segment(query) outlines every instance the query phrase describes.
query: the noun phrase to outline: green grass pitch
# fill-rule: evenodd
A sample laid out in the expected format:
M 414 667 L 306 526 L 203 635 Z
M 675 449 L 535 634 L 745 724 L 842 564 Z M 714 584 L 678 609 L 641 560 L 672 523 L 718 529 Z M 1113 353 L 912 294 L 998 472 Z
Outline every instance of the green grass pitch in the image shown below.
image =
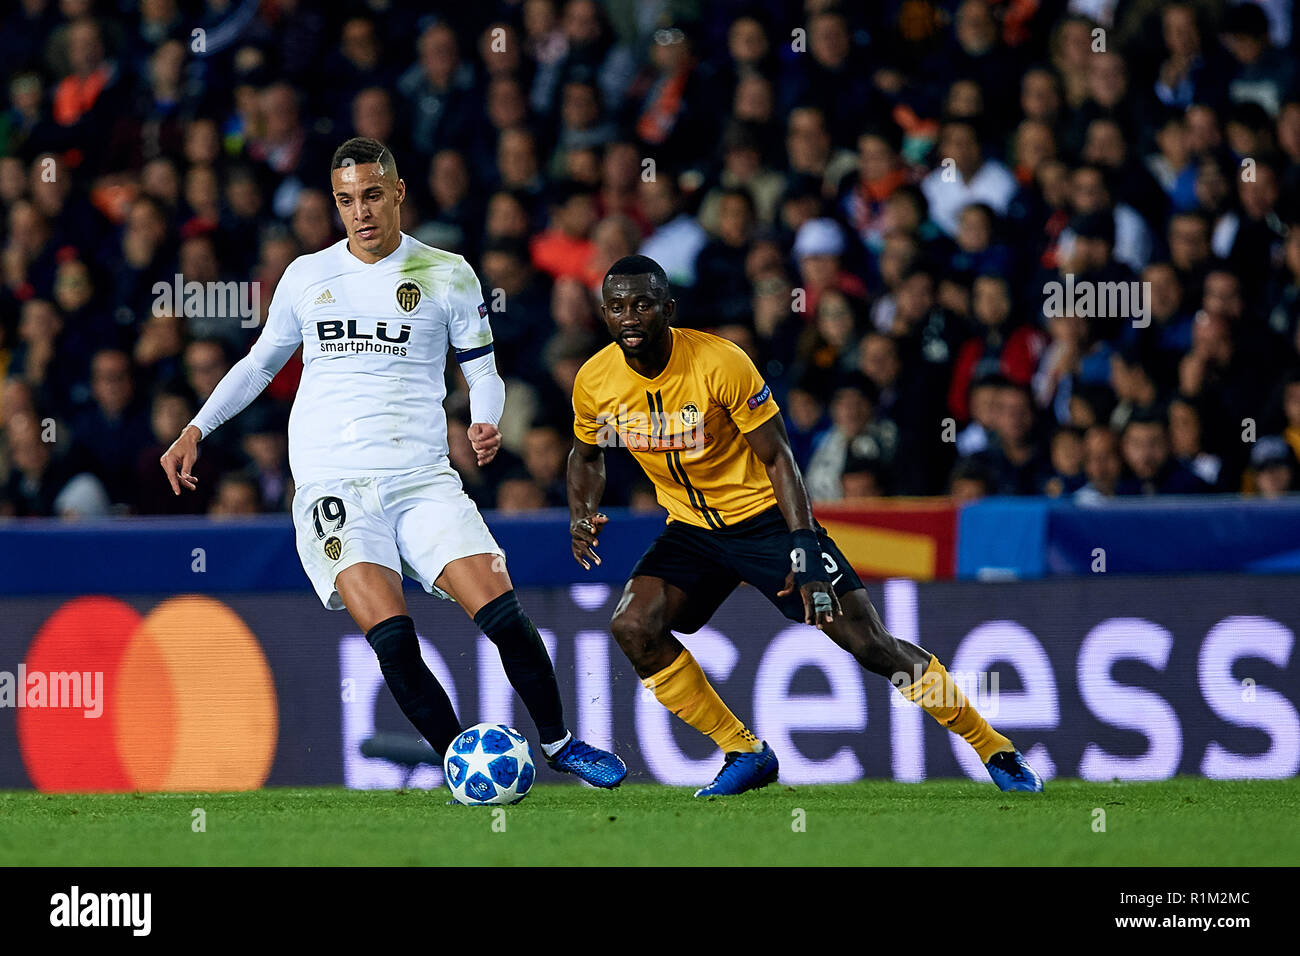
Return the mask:
M 1300 779 L 1232 782 L 1181 778 L 1157 783 L 1093 783 L 1054 779 L 1042 795 L 1002 794 L 988 784 L 944 780 L 911 785 L 877 781 L 841 786 L 774 786 L 738 797 L 700 801 L 688 789 L 640 784 L 608 792 L 573 786 L 540 785 L 521 803 L 494 815 L 492 809 L 448 806 L 446 791 L 350 791 L 332 788 L 201 794 L 46 795 L 30 792 L 0 792 L 0 864 L 5 865 L 765 865 L 1294 865 L 1300 862 Z M 1095 832 L 1096 809 L 1104 810 L 1105 832 Z M 205 832 L 195 832 L 196 808 L 204 811 Z

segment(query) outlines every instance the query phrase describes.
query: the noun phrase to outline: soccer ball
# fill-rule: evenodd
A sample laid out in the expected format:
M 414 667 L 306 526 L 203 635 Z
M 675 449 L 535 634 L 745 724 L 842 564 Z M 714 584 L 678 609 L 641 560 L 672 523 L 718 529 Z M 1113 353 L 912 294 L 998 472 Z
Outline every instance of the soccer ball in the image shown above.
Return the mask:
M 453 742 L 444 759 L 445 779 L 455 801 L 464 805 L 495 805 L 516 803 L 528 793 L 535 779 L 536 768 L 527 739 L 517 731 L 502 724 L 480 723 L 462 732 Z

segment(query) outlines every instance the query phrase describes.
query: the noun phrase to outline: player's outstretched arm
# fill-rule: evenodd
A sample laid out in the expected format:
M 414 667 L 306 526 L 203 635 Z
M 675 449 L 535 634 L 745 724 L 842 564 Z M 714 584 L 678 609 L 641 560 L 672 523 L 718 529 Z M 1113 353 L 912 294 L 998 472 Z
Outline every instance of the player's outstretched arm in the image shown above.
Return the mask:
M 598 565 L 602 562 L 594 550 L 600 531 L 609 518 L 597 511 L 605 487 L 606 479 L 603 450 L 599 446 L 586 443 L 575 436 L 567 467 L 567 484 L 571 521 L 572 552 L 575 558 L 588 571 L 592 562 Z
M 839 602 L 827 577 L 821 558 L 821 549 L 815 529 L 811 506 L 802 477 L 795 462 L 782 415 L 776 414 L 757 427 L 744 434 L 750 446 L 765 467 L 782 513 L 792 534 L 792 568 L 782 594 L 790 593 L 797 584 L 805 606 L 805 623 L 821 628 L 840 612 Z

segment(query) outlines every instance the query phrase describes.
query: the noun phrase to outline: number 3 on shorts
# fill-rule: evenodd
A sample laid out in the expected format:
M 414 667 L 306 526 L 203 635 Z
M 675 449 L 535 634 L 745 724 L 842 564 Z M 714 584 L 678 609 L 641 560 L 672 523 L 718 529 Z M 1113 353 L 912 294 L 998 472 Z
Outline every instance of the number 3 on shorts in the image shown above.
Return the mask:
M 342 500 L 337 497 L 331 496 L 324 498 L 317 502 L 312 512 L 313 525 L 318 539 L 324 539 L 328 532 L 340 530 L 346 519 L 346 513 Z M 330 525 L 328 529 L 324 526 L 322 519 Z

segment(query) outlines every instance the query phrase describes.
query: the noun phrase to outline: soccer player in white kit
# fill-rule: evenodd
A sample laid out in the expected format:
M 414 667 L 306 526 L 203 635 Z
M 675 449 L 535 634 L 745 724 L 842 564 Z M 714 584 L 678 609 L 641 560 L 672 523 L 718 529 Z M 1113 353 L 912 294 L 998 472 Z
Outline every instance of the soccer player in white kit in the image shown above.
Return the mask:
M 433 749 L 442 755 L 463 729 L 445 691 L 423 661 L 401 587 L 404 572 L 432 593 L 457 601 L 498 648 L 506 674 L 535 722 L 549 765 L 600 787 L 615 787 L 627 776 L 623 760 L 574 738 L 565 727 L 555 671 L 535 627 L 520 606 L 499 548 L 449 462 L 444 408 L 446 355 L 452 349 L 469 386 L 472 424 L 467 431 L 481 467 L 493 460 L 501 441 L 497 425 L 504 406 L 504 384 L 497 373 L 487 312 L 478 279 L 463 257 L 425 245 L 400 231 L 400 208 L 406 192 L 390 150 L 374 139 L 352 138 L 337 149 L 332 162 L 331 187 L 348 238 L 290 263 L 275 290 L 265 327 L 247 355 L 233 366 L 160 461 L 175 493 L 197 487 L 192 472 L 199 441 L 250 404 L 301 345 L 304 369 L 289 421 L 289 458 L 295 485 L 293 517 L 300 560 L 321 601 L 330 609 L 347 609 L 376 652 L 385 680 L 402 710 Z

